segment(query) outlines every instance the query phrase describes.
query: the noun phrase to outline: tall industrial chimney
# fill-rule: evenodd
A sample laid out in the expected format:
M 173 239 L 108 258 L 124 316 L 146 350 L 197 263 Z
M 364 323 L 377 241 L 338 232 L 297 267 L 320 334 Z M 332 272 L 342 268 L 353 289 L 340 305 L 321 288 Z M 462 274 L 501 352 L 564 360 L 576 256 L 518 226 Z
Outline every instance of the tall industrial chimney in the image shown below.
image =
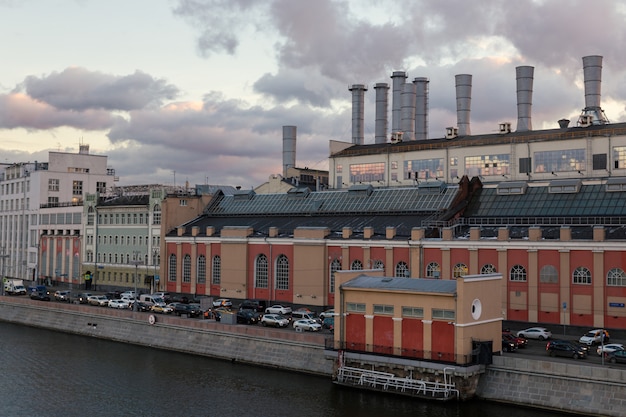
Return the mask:
M 353 84 L 349 89 L 352 93 L 352 144 L 364 145 L 364 94 L 367 89 L 365 85 L 361 84 Z
M 415 139 L 415 120 L 416 98 L 416 85 L 412 83 L 405 83 L 403 86 L 402 96 L 401 119 L 401 130 L 403 133 L 403 141 L 410 141 Z
M 472 75 L 466 74 L 460 74 L 455 76 L 457 112 L 457 118 L 458 136 L 464 136 L 471 135 L 470 124 L 471 93 L 472 81 Z
M 516 70 L 517 98 L 517 108 L 518 118 L 516 131 L 520 132 L 532 130 L 532 124 L 531 115 L 532 103 L 533 83 L 534 67 L 530 66 L 518 66 Z
M 378 144 L 387 142 L 388 126 L 388 95 L 389 85 L 386 83 L 377 83 L 374 87 L 376 95 L 375 120 L 375 143 Z
M 295 167 L 296 159 L 296 126 L 283 126 L 283 178 L 288 178 L 288 169 Z
M 585 92 L 585 107 L 582 113 L 587 116 L 591 116 L 591 124 L 606 124 L 608 121 L 601 107 L 601 86 L 602 64 L 602 56 L 595 55 L 583 57 L 584 84 Z
M 424 140 L 428 138 L 428 128 L 429 84 L 428 78 L 424 77 L 416 77 L 413 82 L 416 87 L 416 96 L 415 119 L 415 140 Z
M 392 73 L 392 129 L 392 133 L 399 132 L 401 131 L 401 103 L 403 87 L 402 87 L 407 77 L 406 73 L 403 71 L 396 71 Z

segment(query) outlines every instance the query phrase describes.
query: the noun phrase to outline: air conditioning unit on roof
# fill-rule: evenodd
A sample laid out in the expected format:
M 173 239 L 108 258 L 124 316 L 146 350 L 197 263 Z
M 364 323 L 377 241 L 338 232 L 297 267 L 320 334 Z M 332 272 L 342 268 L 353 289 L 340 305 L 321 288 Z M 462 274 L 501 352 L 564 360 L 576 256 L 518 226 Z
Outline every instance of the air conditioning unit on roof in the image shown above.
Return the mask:
M 392 132 L 391 137 L 391 143 L 395 144 L 396 143 L 402 142 L 403 136 L 403 132 L 399 131 L 397 132 Z
M 446 139 L 452 139 L 457 137 L 458 135 L 458 127 L 447 127 L 446 130 Z
M 499 124 L 499 132 L 502 133 L 506 134 L 507 133 L 511 133 L 511 123 L 509 122 L 504 122 Z

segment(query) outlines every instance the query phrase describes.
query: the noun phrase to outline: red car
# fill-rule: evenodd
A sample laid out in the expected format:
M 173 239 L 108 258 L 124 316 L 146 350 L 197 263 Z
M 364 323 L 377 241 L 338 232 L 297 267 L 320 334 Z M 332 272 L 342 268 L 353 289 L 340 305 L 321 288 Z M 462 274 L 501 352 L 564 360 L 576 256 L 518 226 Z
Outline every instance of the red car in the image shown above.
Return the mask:
M 528 340 L 525 338 L 516 336 L 513 334 L 509 332 L 503 332 L 502 335 L 504 339 L 512 341 L 516 346 L 518 349 L 520 348 L 524 348 L 528 345 Z

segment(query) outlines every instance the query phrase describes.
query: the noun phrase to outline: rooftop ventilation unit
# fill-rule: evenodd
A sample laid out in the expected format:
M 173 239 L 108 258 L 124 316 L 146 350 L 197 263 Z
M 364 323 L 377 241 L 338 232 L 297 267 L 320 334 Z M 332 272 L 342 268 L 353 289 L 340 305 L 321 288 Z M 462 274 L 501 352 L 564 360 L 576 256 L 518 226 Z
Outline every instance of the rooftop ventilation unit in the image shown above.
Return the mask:
M 310 189 L 307 187 L 294 187 L 287 191 L 288 196 L 291 198 L 306 198 L 310 193 Z
M 511 123 L 509 122 L 504 122 L 499 124 L 499 132 L 503 134 L 511 133 Z
M 363 185 L 355 185 L 351 186 L 348 190 L 348 194 L 351 195 L 360 195 L 367 196 L 371 195 L 374 189 L 372 185 L 370 184 L 364 185 L 366 184 L 361 184 Z
M 606 185 L 606 192 L 617 192 L 626 191 L 626 177 L 612 177 L 607 180 Z
M 233 193 L 233 199 L 236 200 L 250 200 L 257 194 L 252 190 L 238 190 Z
M 442 181 L 427 181 L 419 184 L 418 187 L 418 193 L 425 194 L 439 194 L 443 192 L 446 188 L 446 184 Z
M 579 119 L 579 126 L 582 127 L 588 127 L 592 125 L 593 121 L 593 116 L 589 114 L 583 114 L 585 115 L 581 115 Z
M 579 192 L 581 187 L 582 181 L 578 179 L 568 179 L 564 180 L 552 180 L 549 184 L 548 192 L 552 194 L 564 194 L 568 193 L 571 194 Z
M 403 138 L 403 132 L 399 131 L 395 132 L 392 132 L 391 137 L 391 143 L 393 144 L 402 142 Z
M 456 127 L 447 127 L 446 130 L 446 139 L 452 139 L 457 137 L 458 135 L 458 128 Z
M 513 181 L 509 182 L 503 182 L 498 185 L 496 191 L 498 195 L 521 195 L 525 194 L 526 190 L 527 190 L 528 186 L 527 182 L 521 181 Z

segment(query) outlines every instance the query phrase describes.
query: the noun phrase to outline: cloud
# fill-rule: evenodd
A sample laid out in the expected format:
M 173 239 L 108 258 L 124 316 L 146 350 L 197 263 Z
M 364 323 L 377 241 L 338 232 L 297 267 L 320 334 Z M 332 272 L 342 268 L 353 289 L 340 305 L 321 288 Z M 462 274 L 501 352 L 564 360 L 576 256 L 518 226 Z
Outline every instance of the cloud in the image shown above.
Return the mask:
M 110 128 L 118 118 L 103 110 L 88 110 L 82 111 L 60 110 L 46 103 L 37 101 L 26 95 L 19 93 L 0 95 L 0 128 L 11 129 L 17 128 L 34 129 L 50 129 L 65 126 L 88 130 L 102 130 Z
M 124 76 L 116 76 L 78 67 L 70 67 L 59 73 L 54 72 L 47 76 L 38 77 L 28 76 L 23 83 L 22 87 L 28 95 L 34 99 L 63 110 L 72 110 L 81 111 L 89 109 L 121 110 L 126 111 L 161 105 L 165 100 L 175 99 L 179 90 L 174 86 L 140 71 Z

